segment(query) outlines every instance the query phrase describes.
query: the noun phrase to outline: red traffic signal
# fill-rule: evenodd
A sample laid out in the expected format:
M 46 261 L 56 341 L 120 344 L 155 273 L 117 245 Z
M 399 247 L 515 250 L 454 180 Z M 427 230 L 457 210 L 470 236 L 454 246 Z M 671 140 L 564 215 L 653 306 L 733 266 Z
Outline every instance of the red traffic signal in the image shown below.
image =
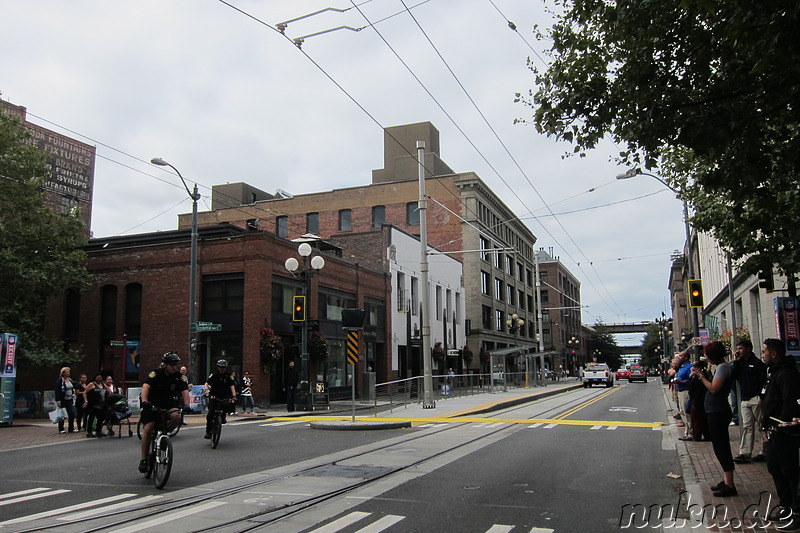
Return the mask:
M 695 279 L 693 280 L 689 280 L 688 284 L 689 294 L 689 306 L 693 308 L 699 308 L 703 307 L 703 298 L 702 281 L 699 279 Z

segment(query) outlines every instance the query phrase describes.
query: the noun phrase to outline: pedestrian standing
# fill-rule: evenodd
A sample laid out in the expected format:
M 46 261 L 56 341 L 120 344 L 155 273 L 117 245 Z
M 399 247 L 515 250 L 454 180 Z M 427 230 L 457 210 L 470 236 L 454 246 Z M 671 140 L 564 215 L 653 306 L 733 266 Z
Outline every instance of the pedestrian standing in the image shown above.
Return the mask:
M 707 393 L 707 389 L 699 377 L 692 376 L 689 385 L 692 436 L 691 438 L 685 437 L 678 437 L 682 440 L 706 441 L 710 440 L 710 436 L 708 432 L 708 427 L 707 416 L 705 410 L 705 397 Z M 698 368 L 707 381 L 713 379 L 707 368 L 707 363 L 704 359 L 693 363 L 693 367 Z
M 56 382 L 55 389 L 55 398 L 57 407 L 66 409 L 68 419 L 68 429 L 69 433 L 74 433 L 74 424 L 76 411 L 74 405 L 75 391 L 73 383 L 70 378 L 71 369 L 67 366 L 60 369 L 60 375 Z M 61 434 L 66 433 L 64 426 L 64 421 L 63 419 L 58 422 L 58 430 Z
M 238 376 L 235 370 L 230 373 L 230 376 L 233 382 L 236 396 L 238 396 L 241 392 L 241 384 Z M 236 407 L 235 402 L 232 407 L 232 414 L 236 415 Z
M 87 375 L 81 372 L 78 382 L 74 383 L 75 395 L 76 421 L 77 431 L 81 431 L 85 425 L 87 413 L 84 407 L 86 402 L 86 396 L 85 392 L 87 383 Z
M 729 394 L 732 387 L 731 365 L 725 362 L 726 352 L 725 346 L 720 341 L 713 341 L 704 346 L 704 353 L 708 361 L 717 366 L 711 382 L 699 370 L 693 367 L 692 374 L 698 377 L 707 390 L 705 401 L 705 410 L 707 414 L 709 433 L 715 455 L 723 471 L 724 480 L 711 487 L 714 497 L 736 496 L 738 493 L 734 483 L 734 474 L 735 466 L 731 450 L 728 431 L 732 416 L 731 406 L 728 401 Z
M 252 392 L 252 379 L 249 372 L 245 370 L 242 380 L 241 394 L 242 400 L 242 409 L 245 414 L 253 414 L 254 402 Z
M 287 411 L 292 413 L 295 409 L 295 396 L 298 383 L 298 374 L 293 360 L 290 360 L 284 376 L 284 389 L 286 393 Z
M 690 348 L 679 353 L 678 367 L 675 376 L 675 387 L 678 397 L 678 402 L 682 423 L 678 423 L 677 425 L 684 428 L 683 437 L 687 438 L 691 438 L 692 434 L 691 429 L 691 417 L 689 391 L 689 380 L 692 370 L 692 364 L 689 360 Z
M 787 356 L 784 342 L 777 339 L 765 339 L 762 348 L 762 356 L 768 368 L 769 375 L 762 405 L 763 419 L 763 428 L 767 436 L 765 444 L 768 470 L 772 477 L 780 504 L 767 516 L 770 521 L 787 521 L 778 527 L 778 531 L 795 531 L 800 529 L 800 497 L 798 491 L 800 480 L 800 462 L 798 455 L 800 448 L 800 405 L 800 377 L 793 357 Z
M 736 385 L 739 402 L 738 406 L 740 434 L 740 444 L 739 453 L 733 460 L 738 463 L 748 463 L 752 460 L 757 461 L 766 459 L 763 451 L 754 457 L 752 456 L 756 433 L 761 426 L 761 399 L 760 395 L 765 386 L 767 377 L 765 364 L 753 352 L 752 342 L 747 339 L 743 339 L 737 343 L 737 348 L 734 356 L 732 376 Z
M 88 413 L 86 428 L 87 433 L 85 437 L 90 438 L 105 436 L 102 430 L 102 426 L 104 421 L 103 412 L 105 405 L 105 396 L 107 391 L 104 382 L 102 373 L 97 373 L 94 377 L 93 381 L 86 386 L 86 395 L 87 401 L 84 406 Z

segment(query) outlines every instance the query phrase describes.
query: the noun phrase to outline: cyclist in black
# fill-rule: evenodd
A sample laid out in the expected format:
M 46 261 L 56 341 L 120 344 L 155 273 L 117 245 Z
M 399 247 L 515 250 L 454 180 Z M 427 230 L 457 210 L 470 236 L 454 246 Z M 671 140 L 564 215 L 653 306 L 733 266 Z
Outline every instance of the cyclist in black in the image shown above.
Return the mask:
M 141 444 L 141 459 L 139 465 L 139 472 L 146 473 L 148 467 L 147 458 L 150 448 L 157 414 L 153 412 L 152 407 L 163 409 L 175 409 L 169 416 L 167 427 L 168 432 L 172 430 L 181 422 L 180 405 L 189 405 L 188 380 L 178 371 L 180 360 L 179 356 L 173 352 L 163 354 L 162 361 L 162 367 L 151 372 L 144 382 L 141 394 L 141 420 L 143 430 Z
M 227 373 L 228 363 L 224 358 L 217 361 L 217 370 L 209 376 L 204 386 L 205 390 L 209 392 L 209 399 L 205 439 L 210 439 L 213 422 L 213 417 L 215 409 L 219 404 L 223 404 L 223 413 L 227 412 L 228 407 L 232 405 L 236 398 L 235 383 L 231 376 Z M 224 413 L 223 415 L 223 423 L 226 422 Z

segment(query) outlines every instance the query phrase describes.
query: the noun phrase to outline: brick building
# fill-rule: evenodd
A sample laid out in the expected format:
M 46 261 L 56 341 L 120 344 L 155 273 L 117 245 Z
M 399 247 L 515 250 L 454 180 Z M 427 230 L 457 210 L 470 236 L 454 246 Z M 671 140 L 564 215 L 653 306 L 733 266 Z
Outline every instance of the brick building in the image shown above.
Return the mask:
M 290 239 L 308 233 L 331 239 L 339 235 L 365 233 L 384 224 L 390 224 L 411 235 L 419 235 L 419 191 L 416 143 L 421 140 L 425 143 L 424 161 L 428 201 L 427 224 L 429 244 L 459 260 L 463 264 L 465 311 L 462 325 L 468 334 L 467 343 L 476 355 L 482 347 L 490 350 L 512 346 L 515 342 L 532 350 L 536 347 L 536 315 L 534 301 L 534 235 L 486 184 L 474 172 L 456 173 L 439 157 L 439 133 L 431 123 L 425 122 L 387 128 L 384 132 L 384 169 L 372 170 L 372 184 L 314 193 L 293 195 L 280 191 L 270 194 L 243 183 L 214 187 L 212 211 L 198 214 L 199 224 L 209 225 L 226 222 L 242 227 L 256 227 Z M 506 325 L 506 317 L 516 313 L 524 323 L 515 336 Z M 180 215 L 180 228 L 189 228 L 191 215 Z M 471 368 L 478 368 L 477 356 Z
M 86 352 L 86 358 L 75 370 L 112 372 L 119 383 L 125 372 L 128 386 L 137 386 L 149 370 L 157 367 L 164 352 L 174 350 L 187 362 L 190 232 L 185 230 L 170 231 L 91 240 L 87 249 L 89 270 L 96 279 L 90 292 L 68 295 L 53 305 L 46 324 L 48 334 Z M 298 257 L 297 244 L 263 231 L 251 231 L 226 224 L 200 227 L 198 253 L 198 320 L 222 325 L 220 331 L 198 333 L 197 352 L 198 380 L 201 384 L 216 360 L 225 357 L 239 374 L 246 369 L 254 376 L 253 394 L 258 405 L 282 401 L 283 370 L 289 357 L 299 358 L 300 331 L 291 322 L 292 296 L 302 293 L 304 281 L 292 277 L 283 264 L 288 257 Z M 386 317 L 387 274 L 342 258 L 340 249 L 321 241 L 311 242 L 314 252 L 325 257 L 325 267 L 310 279 L 308 313 L 328 342 L 330 353 L 327 360 L 310 363 L 311 378 L 328 382 L 332 396 L 349 395 L 351 372 L 345 363 L 344 334 L 341 325 L 341 309 L 358 307 L 368 309 L 363 350 L 372 354 L 376 373 L 386 376 L 389 363 L 386 340 L 392 334 Z M 272 365 L 260 347 L 261 328 L 272 328 L 284 343 L 284 357 Z M 358 363 L 356 380 L 365 369 L 365 362 Z M 131 347 L 115 346 L 126 339 Z

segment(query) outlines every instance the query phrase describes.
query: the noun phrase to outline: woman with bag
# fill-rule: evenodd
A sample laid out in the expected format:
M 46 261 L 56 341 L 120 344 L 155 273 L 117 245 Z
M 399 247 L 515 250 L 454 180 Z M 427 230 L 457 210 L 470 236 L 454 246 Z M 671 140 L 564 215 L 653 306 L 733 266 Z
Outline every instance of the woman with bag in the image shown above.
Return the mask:
M 57 379 L 55 387 L 55 397 L 57 408 L 61 408 L 65 409 L 68 420 L 68 430 L 70 434 L 74 432 L 75 411 L 74 398 L 74 387 L 70 377 L 70 367 L 63 367 L 60 372 L 60 377 Z M 64 426 L 64 417 L 58 421 L 58 429 L 61 434 L 66 433 Z
M 91 438 L 105 436 L 102 434 L 103 412 L 105 405 L 105 399 L 107 390 L 104 384 L 103 375 L 98 372 L 94 377 L 93 381 L 86 386 L 86 395 L 87 401 L 84 407 L 88 412 L 88 417 L 86 427 L 87 432 L 86 437 Z

